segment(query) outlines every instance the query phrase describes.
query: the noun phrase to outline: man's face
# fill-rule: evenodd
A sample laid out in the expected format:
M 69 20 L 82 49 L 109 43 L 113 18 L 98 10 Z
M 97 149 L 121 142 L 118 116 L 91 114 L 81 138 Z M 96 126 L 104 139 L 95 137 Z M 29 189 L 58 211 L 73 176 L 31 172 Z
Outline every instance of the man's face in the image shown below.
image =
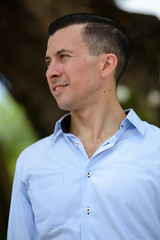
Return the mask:
M 49 86 L 52 94 L 56 100 L 59 107 L 61 109 L 69 111 L 79 110 L 82 109 L 88 105 L 94 104 L 100 86 L 99 66 L 98 57 L 90 55 L 88 49 L 83 40 L 81 32 L 83 25 L 73 25 L 57 31 L 55 34 L 49 37 L 46 54 L 46 62 L 47 68 L 46 75 Z

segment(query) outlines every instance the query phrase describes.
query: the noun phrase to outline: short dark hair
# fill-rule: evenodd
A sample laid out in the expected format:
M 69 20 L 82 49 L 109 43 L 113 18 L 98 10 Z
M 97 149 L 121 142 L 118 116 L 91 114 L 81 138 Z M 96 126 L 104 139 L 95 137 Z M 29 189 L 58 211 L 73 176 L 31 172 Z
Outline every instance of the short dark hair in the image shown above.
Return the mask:
M 84 24 L 84 28 L 82 33 L 84 41 L 89 50 L 90 54 L 98 56 L 102 53 L 112 53 L 117 56 L 118 62 L 115 72 L 115 78 L 117 84 L 127 65 L 130 53 L 130 45 L 128 40 L 124 33 L 121 30 L 117 23 L 110 19 L 95 14 L 89 13 L 76 13 L 74 14 L 70 14 L 57 19 L 50 24 L 48 30 L 49 35 L 53 35 L 57 31 L 68 26 L 78 24 Z

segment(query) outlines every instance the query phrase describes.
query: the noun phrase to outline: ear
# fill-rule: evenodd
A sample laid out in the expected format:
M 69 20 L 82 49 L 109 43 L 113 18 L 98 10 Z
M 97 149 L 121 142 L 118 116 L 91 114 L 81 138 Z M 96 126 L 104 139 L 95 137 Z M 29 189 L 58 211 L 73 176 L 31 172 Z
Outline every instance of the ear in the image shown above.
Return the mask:
M 102 59 L 101 72 L 101 77 L 104 78 L 105 78 L 114 73 L 115 71 L 116 65 L 117 67 L 118 60 L 115 54 L 110 53 L 108 54 L 104 54 Z

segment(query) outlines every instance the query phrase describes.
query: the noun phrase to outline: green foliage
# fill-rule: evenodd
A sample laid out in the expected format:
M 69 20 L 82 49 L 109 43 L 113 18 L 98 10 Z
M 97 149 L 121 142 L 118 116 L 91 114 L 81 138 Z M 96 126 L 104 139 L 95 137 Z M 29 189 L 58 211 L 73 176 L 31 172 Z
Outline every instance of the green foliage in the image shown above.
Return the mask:
M 6 90 L 2 87 L 3 88 L 0 92 L 0 144 L 3 150 L 7 166 L 12 177 L 13 177 L 14 173 L 15 165 L 17 158 L 21 151 L 26 147 L 37 140 L 37 137 L 35 132 L 31 124 L 27 118 L 25 111 L 22 106 L 17 103 Z

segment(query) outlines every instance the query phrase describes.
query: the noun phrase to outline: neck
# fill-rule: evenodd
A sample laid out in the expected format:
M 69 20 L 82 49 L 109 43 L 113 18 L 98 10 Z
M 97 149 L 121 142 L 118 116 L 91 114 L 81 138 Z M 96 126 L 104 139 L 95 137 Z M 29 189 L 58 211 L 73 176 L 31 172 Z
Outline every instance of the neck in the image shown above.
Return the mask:
M 126 116 L 118 101 L 114 101 L 112 97 L 112 101 L 105 102 L 105 104 L 102 104 L 98 106 L 96 105 L 93 107 L 83 109 L 76 111 L 72 111 L 71 114 L 71 119 L 70 132 L 75 135 L 81 139 L 86 138 L 89 140 L 95 141 L 98 139 L 102 138 L 106 139 L 110 137 L 115 134 L 118 130 L 119 126 L 122 121 Z
M 101 93 L 97 96 L 91 101 L 86 101 L 82 108 L 77 110 L 71 111 L 71 116 L 70 133 L 71 133 L 78 137 L 81 141 L 89 158 L 91 158 L 96 151 L 102 143 L 114 135 L 118 130 L 119 126 L 122 121 L 126 116 L 126 115 L 119 103 L 117 98 L 115 86 L 109 85 L 109 87 L 103 87 Z

